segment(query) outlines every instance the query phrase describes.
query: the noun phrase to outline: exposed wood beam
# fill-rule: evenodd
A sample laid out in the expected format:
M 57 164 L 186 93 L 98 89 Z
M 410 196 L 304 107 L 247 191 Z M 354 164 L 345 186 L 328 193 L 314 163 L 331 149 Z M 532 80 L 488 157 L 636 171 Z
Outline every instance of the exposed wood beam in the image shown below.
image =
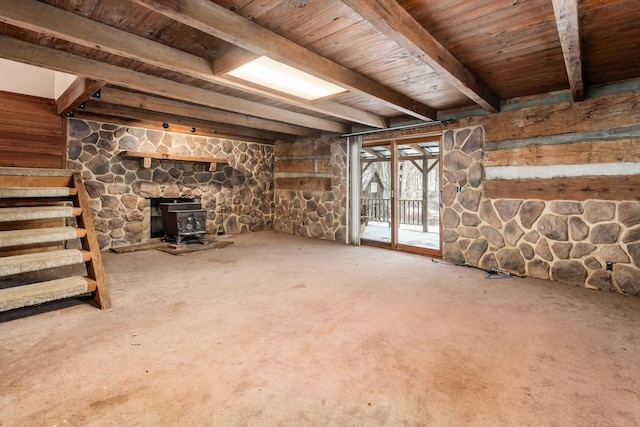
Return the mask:
M 412 159 L 410 161 L 418 171 L 422 174 L 423 174 L 423 170 L 422 166 L 418 164 L 417 160 Z M 425 158 L 424 160 L 426 160 Z
M 225 77 L 214 74 L 210 62 L 205 59 L 185 52 L 80 16 L 34 0 L 23 0 L 19 3 L 9 0 L 0 0 L 0 9 L 2 13 L 0 20 L 21 28 L 43 33 L 90 48 L 133 59 L 165 69 L 214 83 L 256 94 L 320 113 L 356 123 L 383 129 L 387 124 L 383 118 L 367 112 L 329 101 L 313 103 L 293 97 L 234 83 Z M 255 58 L 255 54 L 247 52 L 247 53 Z
M 437 156 L 434 163 L 428 167 L 427 172 L 428 174 L 437 164 L 438 166 L 439 159 Z M 433 158 L 432 156 L 431 158 Z
M 362 150 L 370 154 L 376 156 L 374 157 L 380 158 L 382 157 L 379 153 L 372 149 L 367 147 L 362 147 Z
M 25 42 L 5 36 L 0 36 L 0 56 L 7 59 L 104 81 L 130 89 L 151 93 L 210 107 L 287 123 L 294 123 L 301 126 L 333 133 L 348 133 L 351 127 L 338 122 L 306 115 L 209 91 L 202 89 L 81 57 L 64 52 Z
M 412 160 L 421 160 L 437 158 L 438 157 L 434 155 L 430 156 L 427 156 L 415 154 L 409 155 L 404 155 L 400 153 L 398 153 L 398 159 L 399 161 Z
M 582 74 L 582 60 L 578 8 L 578 0 L 552 0 L 555 17 L 559 36 L 572 95 L 574 101 L 581 101 L 585 99 L 584 88 L 584 84 Z
M 209 128 L 202 126 L 196 127 L 196 131 L 192 133 L 193 124 L 187 125 L 183 123 L 172 122 L 166 130 L 156 116 L 153 120 L 148 120 L 143 118 L 123 117 L 93 113 L 83 110 L 75 110 L 74 117 L 80 119 L 117 124 L 130 127 L 138 127 L 163 131 L 167 131 L 208 137 L 225 138 L 272 145 L 274 141 L 267 138 L 259 138 L 250 136 L 233 134 L 227 134 L 222 132 L 212 135 Z M 293 142 L 296 137 L 290 137 L 289 142 Z
M 74 81 L 58 98 L 56 102 L 57 115 L 65 115 L 87 100 L 91 96 L 104 86 L 105 82 L 97 80 L 89 79 L 78 77 Z
M 216 75 L 223 75 L 259 57 L 259 55 L 240 48 L 236 47 L 222 56 L 213 63 L 213 69 Z
M 129 119 L 150 122 L 155 122 L 160 126 L 164 123 L 169 124 L 169 128 L 163 130 L 173 130 L 174 125 L 182 126 L 187 129 L 195 128 L 198 135 L 202 135 L 210 137 L 225 137 L 235 139 L 241 139 L 250 138 L 252 141 L 272 143 L 277 139 L 271 133 L 247 129 L 237 128 L 223 124 L 211 122 L 185 117 L 149 111 L 109 104 L 102 102 L 89 100 L 85 104 L 85 108 L 76 110 L 76 116 L 81 117 L 82 113 L 86 113 L 106 117 L 119 117 L 125 119 Z
M 351 70 L 346 68 L 254 23 L 231 11 L 208 0 L 131 0 L 135 3 L 146 7 L 156 12 L 212 35 L 256 54 L 265 56 L 331 82 L 363 96 L 376 98 L 393 108 L 404 113 L 423 120 L 431 120 L 437 118 L 435 110 Z
M 100 101 L 112 104 L 169 114 L 197 119 L 215 123 L 223 123 L 230 125 L 262 130 L 270 133 L 287 134 L 309 137 L 319 137 L 319 132 L 311 129 L 262 119 L 210 108 L 198 105 L 156 97 L 144 94 L 130 92 L 110 87 L 104 87 L 101 92 Z
M 491 112 L 498 112 L 500 108 L 500 99 L 447 50 L 395 0 L 341 0 L 386 35 L 408 51 L 414 52 L 414 56 L 421 60 L 432 68 L 449 83 L 485 109 Z
M 427 156 L 429 156 L 432 154 L 429 152 L 425 149 L 421 147 L 417 144 L 407 144 L 399 143 L 404 146 L 407 145 L 408 145 L 412 148 L 421 153 Z
M 391 158 L 387 157 L 385 158 L 361 159 L 361 162 L 363 163 L 374 162 L 372 163 L 383 162 L 390 162 Z M 403 161 L 410 160 L 408 161 L 415 160 L 424 160 L 425 156 L 414 155 L 412 156 L 398 156 L 399 160 Z M 431 156 L 433 157 L 426 157 L 429 159 L 436 159 L 439 157 L 435 156 Z

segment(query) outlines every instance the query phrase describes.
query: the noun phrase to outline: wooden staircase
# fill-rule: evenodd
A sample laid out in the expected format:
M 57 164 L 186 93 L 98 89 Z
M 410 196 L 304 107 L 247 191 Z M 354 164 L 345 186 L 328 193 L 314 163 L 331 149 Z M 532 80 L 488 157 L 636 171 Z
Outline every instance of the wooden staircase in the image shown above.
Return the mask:
M 89 208 L 89 200 L 79 171 L 52 169 L 7 168 L 0 167 L 0 312 L 91 293 L 101 309 L 112 307 L 100 251 Z

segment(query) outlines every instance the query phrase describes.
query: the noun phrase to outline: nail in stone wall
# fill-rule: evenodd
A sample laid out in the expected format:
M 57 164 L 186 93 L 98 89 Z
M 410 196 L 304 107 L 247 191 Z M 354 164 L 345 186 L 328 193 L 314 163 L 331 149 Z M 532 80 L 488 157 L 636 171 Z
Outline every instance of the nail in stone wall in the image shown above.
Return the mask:
M 443 258 L 451 262 L 475 266 L 488 270 L 505 269 L 536 278 L 549 279 L 571 284 L 640 296 L 640 202 L 632 201 L 615 202 L 598 200 L 576 201 L 554 201 L 511 199 L 486 199 L 482 197 L 484 133 L 481 127 L 445 131 L 443 142 Z M 612 262 L 612 271 L 607 271 L 607 262 Z
M 347 192 L 346 186 L 347 180 L 347 143 L 343 140 L 336 140 L 331 143 L 331 191 L 296 190 L 280 189 L 275 190 L 275 219 L 274 226 L 275 230 L 308 237 L 313 237 L 346 242 L 346 214 Z
M 149 198 L 201 198 L 203 209 L 207 210 L 207 233 L 215 233 L 223 228 L 226 233 L 234 234 L 273 228 L 273 169 L 274 153 L 273 146 L 239 141 L 153 130 L 75 119 L 70 119 L 68 127 L 68 168 L 83 170 L 83 177 L 90 199 L 94 222 L 101 249 L 140 243 L 149 238 Z M 228 165 L 220 164 L 215 172 L 208 171 L 209 164 L 168 160 L 152 161 L 151 168 L 142 168 L 142 159 L 128 158 L 121 154 L 126 150 L 165 153 L 206 157 L 222 157 L 228 159 Z

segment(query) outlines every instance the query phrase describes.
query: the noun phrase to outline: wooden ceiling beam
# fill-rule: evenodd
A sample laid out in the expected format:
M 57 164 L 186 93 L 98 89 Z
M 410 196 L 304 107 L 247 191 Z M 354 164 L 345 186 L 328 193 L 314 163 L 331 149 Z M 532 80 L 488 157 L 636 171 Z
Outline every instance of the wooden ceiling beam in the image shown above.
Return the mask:
M 233 44 L 257 55 L 265 56 L 335 84 L 366 97 L 374 98 L 403 113 L 422 120 L 432 120 L 436 118 L 435 110 L 328 59 L 317 54 L 217 4 L 209 0 L 131 0 L 135 3 L 175 20 Z
M 404 161 L 408 160 L 411 161 L 415 160 L 416 161 L 420 161 L 425 159 L 425 156 L 419 155 L 408 155 L 406 156 L 398 155 L 399 161 Z M 371 162 L 375 163 L 382 162 L 389 162 L 391 159 L 391 157 L 382 157 L 380 158 L 361 159 L 361 162 Z M 433 157 L 428 157 L 428 159 L 436 159 L 439 157 L 437 156 L 431 156 Z
M 135 93 L 110 87 L 104 87 L 101 92 L 100 101 L 107 103 L 146 110 L 203 120 L 214 123 L 224 123 L 228 125 L 257 129 L 269 134 L 275 139 L 282 139 L 282 134 L 287 134 L 308 137 L 319 137 L 319 132 L 312 129 L 262 119 L 215 109 L 193 104 L 148 95 L 140 93 Z
M 80 16 L 35 0 L 22 0 L 18 2 L 11 0 L 0 0 L 1 20 L 18 27 L 45 34 L 83 46 L 143 62 L 157 67 L 225 86 L 262 96 L 312 111 L 360 124 L 380 128 L 388 127 L 386 121 L 379 116 L 330 101 L 313 103 L 293 97 L 258 89 L 231 81 L 224 76 L 214 74 L 211 63 L 205 59 L 185 52 Z M 244 62 L 254 58 L 255 54 L 244 51 Z M 235 61 L 239 61 L 243 51 L 234 54 Z
M 334 133 L 344 134 L 349 132 L 350 126 L 342 123 L 286 110 L 217 93 L 138 72 L 89 59 L 4 36 L 0 36 L 0 57 L 53 70 L 60 71 L 98 80 L 135 90 L 215 108 L 286 123 L 294 123 L 298 126 Z
M 213 66 L 214 73 L 217 75 L 224 75 L 249 62 L 259 57 L 259 55 L 241 48 L 235 47 L 214 61 Z
M 105 82 L 97 80 L 78 77 L 74 81 L 56 100 L 56 104 L 57 114 L 61 116 L 67 114 L 87 100 L 91 96 L 104 86 Z
M 79 110 L 75 112 L 75 118 L 92 121 L 116 124 L 131 127 L 137 127 L 162 131 L 167 131 L 207 137 L 225 138 L 272 145 L 274 141 L 268 139 L 258 138 L 254 138 L 250 136 L 245 136 L 217 133 L 213 135 L 208 131 L 204 131 L 205 127 L 197 127 L 195 133 L 191 131 L 192 126 L 185 125 L 176 123 L 172 123 L 169 128 L 163 128 L 162 123 L 155 120 L 145 120 L 141 118 L 124 117 L 120 117 L 112 115 L 103 115 Z
M 91 100 L 86 102 L 84 108 L 76 110 L 76 114 L 79 118 L 85 113 L 107 117 L 118 117 L 124 119 L 128 119 L 149 122 L 154 122 L 161 127 L 163 123 L 167 123 L 169 127 L 163 130 L 171 131 L 178 126 L 185 129 L 194 129 L 192 133 L 204 136 L 223 138 L 242 139 L 247 138 L 255 142 L 272 143 L 277 139 L 271 133 L 248 129 L 237 128 L 224 124 L 216 123 L 192 118 L 122 106 L 110 104 L 98 101 Z
M 388 37 L 410 52 L 414 52 L 414 56 L 432 68 L 450 84 L 486 110 L 492 112 L 498 112 L 500 108 L 500 99 L 446 49 L 395 0 L 341 0 Z
M 581 101 L 585 99 L 583 76 L 582 75 L 582 58 L 580 38 L 580 29 L 578 11 L 578 0 L 552 0 L 554 13 L 560 41 L 562 49 L 569 83 L 574 101 Z
M 421 153 L 427 156 L 428 156 L 432 155 L 425 149 L 421 147 L 417 144 L 400 144 L 403 145 L 408 145 L 412 148 Z
M 380 158 L 382 157 L 379 153 L 372 149 L 368 147 L 362 147 L 362 150 L 370 154 L 375 156 L 376 158 Z

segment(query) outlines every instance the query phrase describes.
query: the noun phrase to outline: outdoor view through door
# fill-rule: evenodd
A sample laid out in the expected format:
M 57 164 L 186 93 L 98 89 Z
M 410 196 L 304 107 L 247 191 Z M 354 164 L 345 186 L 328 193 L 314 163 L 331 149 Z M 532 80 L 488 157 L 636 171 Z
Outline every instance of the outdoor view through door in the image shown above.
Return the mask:
M 381 145 L 364 144 L 361 153 L 361 236 L 362 242 L 398 249 L 409 250 L 437 255 L 441 254 L 440 240 L 439 189 L 440 185 L 439 138 L 417 139 L 385 142 Z

